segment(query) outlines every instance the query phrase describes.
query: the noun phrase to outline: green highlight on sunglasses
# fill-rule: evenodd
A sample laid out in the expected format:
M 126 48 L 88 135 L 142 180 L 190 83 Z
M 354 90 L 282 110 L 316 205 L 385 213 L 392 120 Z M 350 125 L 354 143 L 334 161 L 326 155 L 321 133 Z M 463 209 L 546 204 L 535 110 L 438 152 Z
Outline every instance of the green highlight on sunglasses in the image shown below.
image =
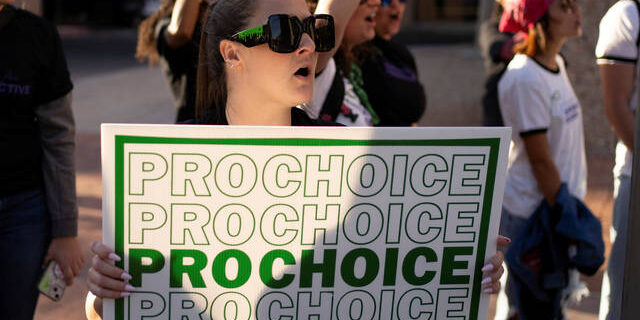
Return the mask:
M 259 26 L 239 32 L 237 35 L 238 38 L 243 41 L 256 41 L 262 39 L 262 38 L 264 34 L 264 26 Z

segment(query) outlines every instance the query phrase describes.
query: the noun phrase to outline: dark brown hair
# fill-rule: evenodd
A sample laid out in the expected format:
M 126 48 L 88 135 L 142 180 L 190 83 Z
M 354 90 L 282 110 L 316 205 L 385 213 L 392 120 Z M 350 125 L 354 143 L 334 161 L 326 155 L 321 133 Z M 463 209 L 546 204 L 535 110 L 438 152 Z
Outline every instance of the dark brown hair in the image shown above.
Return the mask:
M 227 81 L 224 61 L 220 52 L 220 42 L 229 38 L 244 27 L 256 8 L 256 0 L 221 0 L 209 8 L 204 21 L 199 49 L 199 62 L 197 76 L 196 117 L 201 120 L 209 116 L 211 112 L 219 118 L 224 114 L 227 100 Z
M 343 45 L 338 49 L 334 56 L 334 58 L 336 65 L 343 73 L 343 75 L 348 76 L 351 71 L 353 62 L 360 67 L 364 62 L 375 54 L 376 50 L 375 46 L 374 46 L 370 40 L 366 42 L 352 47 L 351 52 L 346 52 Z
M 547 41 L 549 37 L 549 16 L 547 12 L 540 20 L 538 20 L 533 28 L 530 28 L 527 40 L 514 46 L 514 52 L 524 54 L 530 57 L 534 57 L 537 53 L 542 52 L 542 53 L 546 52 L 547 48 Z
M 160 19 L 170 17 L 176 0 L 164 0 L 157 11 L 140 23 L 138 30 L 138 39 L 135 57 L 141 62 L 147 60 L 150 64 L 154 64 L 158 62 L 159 58 L 154 35 L 156 26 Z

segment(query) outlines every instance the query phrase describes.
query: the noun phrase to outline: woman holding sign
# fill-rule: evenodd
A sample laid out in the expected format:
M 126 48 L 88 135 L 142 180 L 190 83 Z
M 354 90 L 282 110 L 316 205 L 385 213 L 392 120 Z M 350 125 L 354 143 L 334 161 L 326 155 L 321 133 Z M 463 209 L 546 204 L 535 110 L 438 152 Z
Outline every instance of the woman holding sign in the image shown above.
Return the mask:
M 358 4 L 359 0 L 328 0 L 319 6 L 326 13 L 337 13 L 333 16 L 317 14 L 311 17 L 304 0 L 223 0 L 214 5 L 208 14 L 201 44 L 197 122 L 203 124 L 236 125 L 303 125 L 310 126 L 327 124 L 312 120 L 300 109 L 290 107 L 312 100 L 315 70 L 326 65 L 334 51 L 334 40 L 342 34 L 347 19 Z M 112 249 L 96 242 L 92 247 L 94 254 L 88 276 L 88 286 L 92 293 L 101 298 L 115 299 L 128 296 L 136 289 L 128 283 L 132 276 L 113 264 L 121 260 Z M 485 293 L 496 293 L 499 287 L 498 279 L 502 274 L 502 254 L 494 255 L 483 269 L 483 288 Z M 99 316 L 92 309 L 101 310 L 101 299 L 88 299 L 87 311 L 90 318 Z M 509 241 L 502 238 L 498 245 L 506 245 Z M 290 32 L 279 33 L 274 30 L 286 30 Z

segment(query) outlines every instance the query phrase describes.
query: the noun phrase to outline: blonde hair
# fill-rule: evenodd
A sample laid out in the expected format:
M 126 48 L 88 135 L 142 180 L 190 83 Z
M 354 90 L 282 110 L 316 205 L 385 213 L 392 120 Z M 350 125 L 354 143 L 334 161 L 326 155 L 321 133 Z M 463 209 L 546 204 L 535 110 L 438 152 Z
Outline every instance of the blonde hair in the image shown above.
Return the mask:
M 157 23 L 164 18 L 170 17 L 176 0 L 163 0 L 159 8 L 153 14 L 142 21 L 139 26 L 137 44 L 135 56 L 140 62 L 144 62 L 146 59 L 151 65 L 156 64 L 159 60 L 159 55 L 156 46 L 156 39 L 154 38 L 154 34 Z

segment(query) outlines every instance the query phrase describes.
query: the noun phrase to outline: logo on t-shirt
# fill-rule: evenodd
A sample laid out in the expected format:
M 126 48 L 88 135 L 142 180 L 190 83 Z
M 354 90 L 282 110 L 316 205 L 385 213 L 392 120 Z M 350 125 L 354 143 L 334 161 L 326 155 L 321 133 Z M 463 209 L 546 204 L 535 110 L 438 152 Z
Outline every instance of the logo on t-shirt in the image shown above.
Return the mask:
M 4 94 L 26 96 L 31 93 L 31 86 L 26 84 L 19 84 L 20 80 L 10 72 L 0 78 L 0 94 Z
M 578 103 L 575 103 L 569 107 L 565 109 L 565 121 L 568 123 L 573 121 L 577 119 L 579 115 L 579 107 Z

